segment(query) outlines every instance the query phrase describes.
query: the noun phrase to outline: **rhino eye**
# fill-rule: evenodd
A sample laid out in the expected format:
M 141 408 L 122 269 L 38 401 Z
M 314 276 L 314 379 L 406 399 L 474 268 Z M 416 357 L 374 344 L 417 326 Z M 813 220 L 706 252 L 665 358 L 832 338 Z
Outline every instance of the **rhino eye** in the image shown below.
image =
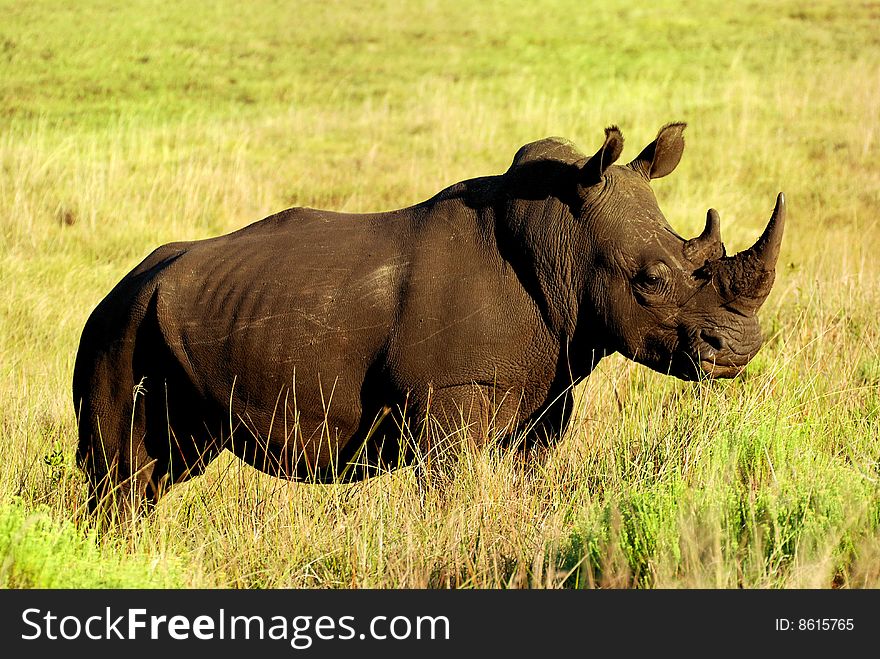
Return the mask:
M 635 286 L 638 291 L 647 294 L 658 294 L 664 290 L 667 279 L 667 272 L 668 268 L 662 262 L 645 267 L 635 278 Z
M 646 267 L 640 274 L 638 278 L 639 282 L 648 286 L 659 286 L 664 280 L 664 268 L 663 264 L 657 264 Z

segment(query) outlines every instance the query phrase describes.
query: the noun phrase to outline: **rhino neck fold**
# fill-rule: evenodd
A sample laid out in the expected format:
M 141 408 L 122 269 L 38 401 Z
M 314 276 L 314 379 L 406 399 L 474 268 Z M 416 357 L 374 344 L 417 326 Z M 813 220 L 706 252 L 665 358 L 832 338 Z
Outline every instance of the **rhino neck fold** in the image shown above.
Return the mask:
M 578 319 L 583 280 L 574 258 L 571 228 L 574 221 L 569 206 L 554 197 L 536 200 L 514 199 L 508 200 L 496 222 L 496 237 L 500 254 L 514 271 L 520 284 L 534 302 L 549 333 L 563 342 L 570 342 L 574 336 Z

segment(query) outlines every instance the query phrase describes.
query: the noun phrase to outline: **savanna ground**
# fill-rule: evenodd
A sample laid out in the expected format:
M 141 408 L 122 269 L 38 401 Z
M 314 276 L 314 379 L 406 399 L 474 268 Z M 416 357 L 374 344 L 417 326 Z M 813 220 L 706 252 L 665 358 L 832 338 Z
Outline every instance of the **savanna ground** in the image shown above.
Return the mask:
M 2 0 L 0 4 L 0 401 L 0 586 L 367 587 L 805 587 L 880 587 L 880 76 L 880 4 L 869 2 L 594 2 L 447 2 L 297 3 L 61 2 Z M 688 120 L 686 155 L 676 173 L 653 184 L 661 207 L 677 232 L 695 236 L 710 205 L 718 208 L 729 253 L 749 246 L 767 221 L 778 190 L 788 195 L 789 219 L 776 285 L 761 314 L 767 345 L 740 379 L 685 384 L 613 356 L 579 390 L 576 421 L 545 463 L 525 472 L 493 448 L 465 457 L 452 483 L 422 489 L 408 469 L 352 487 L 291 484 L 258 474 L 229 456 L 216 461 L 205 476 L 172 491 L 155 512 L 127 529 L 98 535 L 84 518 L 85 483 L 74 465 L 76 426 L 69 388 L 75 351 L 86 316 L 117 280 L 160 242 L 216 236 L 293 204 L 363 212 L 408 206 L 463 178 L 503 172 L 520 144 L 549 135 L 565 135 L 590 153 L 601 144 L 603 127 L 617 122 L 628 139 L 626 162 L 669 120 Z

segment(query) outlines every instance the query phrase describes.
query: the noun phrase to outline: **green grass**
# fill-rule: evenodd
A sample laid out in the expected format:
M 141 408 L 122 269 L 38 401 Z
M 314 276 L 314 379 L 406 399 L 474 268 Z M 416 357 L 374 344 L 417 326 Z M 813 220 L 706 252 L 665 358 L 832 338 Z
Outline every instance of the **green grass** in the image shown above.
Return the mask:
M 16 498 L 0 507 L 0 552 L 4 559 L 0 568 L 0 588 L 141 588 L 156 587 L 173 588 L 182 584 L 183 573 L 179 559 L 155 551 L 150 554 L 126 551 L 119 542 L 105 538 L 103 543 L 94 532 L 84 532 L 70 521 L 57 518 L 47 506 L 26 505 Z
M 281 3 L 77 2 L 0 1 L 0 400 L 0 567 L 2 586 L 390 587 L 585 586 L 702 587 L 880 587 L 880 226 L 880 44 L 877 3 L 726 2 L 490 2 Z M 76 430 L 69 390 L 74 355 L 85 317 L 121 276 L 159 243 L 218 235 L 293 204 L 362 212 L 408 206 L 461 179 L 504 171 L 521 144 L 548 135 L 568 136 L 588 152 L 598 147 L 606 124 L 622 126 L 628 160 L 671 120 L 688 120 L 686 154 L 675 174 L 654 184 L 661 207 L 677 232 L 695 236 L 710 205 L 720 210 L 728 252 L 748 246 L 764 226 L 778 190 L 786 191 L 790 215 L 776 286 L 760 315 L 768 342 L 742 378 L 728 382 L 683 384 L 613 356 L 579 389 L 576 422 L 545 463 L 523 473 L 509 455 L 490 449 L 466 457 L 454 483 L 422 489 L 408 470 L 351 487 L 290 484 L 261 475 L 225 455 L 202 478 L 173 490 L 154 513 L 126 530 L 97 537 L 83 520 L 84 485 L 73 464 Z

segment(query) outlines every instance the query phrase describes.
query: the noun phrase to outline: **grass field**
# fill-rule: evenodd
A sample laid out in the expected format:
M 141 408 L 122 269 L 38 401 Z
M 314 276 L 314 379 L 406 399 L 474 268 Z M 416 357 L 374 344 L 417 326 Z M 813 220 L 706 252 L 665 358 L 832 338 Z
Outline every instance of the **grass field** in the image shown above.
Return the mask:
M 880 587 L 880 2 L 654 2 L 640 8 L 630 1 L 488 2 L 307 2 L 214 3 L 0 0 L 0 456 L 0 586 L 343 587 Z M 159 243 L 218 235 L 295 204 L 359 212 L 410 206 L 460 179 L 505 171 L 519 145 L 547 135 L 567 136 L 591 154 L 601 144 L 603 127 L 616 122 L 628 138 L 625 162 L 672 120 L 688 120 L 686 154 L 676 173 L 653 184 L 661 207 L 678 233 L 696 235 L 710 206 L 718 208 L 729 253 L 750 245 L 767 221 L 778 190 L 788 198 L 789 220 L 775 288 L 760 314 L 768 343 L 740 379 L 685 384 L 613 356 L 579 389 L 577 419 L 545 464 L 523 473 L 509 456 L 492 448 L 467 457 L 452 485 L 422 490 L 409 470 L 356 485 L 320 486 L 282 483 L 223 456 L 201 478 L 175 489 L 154 512 L 127 529 L 98 536 L 84 519 L 85 483 L 73 463 L 76 435 L 70 387 L 74 355 L 87 314 L 120 278 Z

